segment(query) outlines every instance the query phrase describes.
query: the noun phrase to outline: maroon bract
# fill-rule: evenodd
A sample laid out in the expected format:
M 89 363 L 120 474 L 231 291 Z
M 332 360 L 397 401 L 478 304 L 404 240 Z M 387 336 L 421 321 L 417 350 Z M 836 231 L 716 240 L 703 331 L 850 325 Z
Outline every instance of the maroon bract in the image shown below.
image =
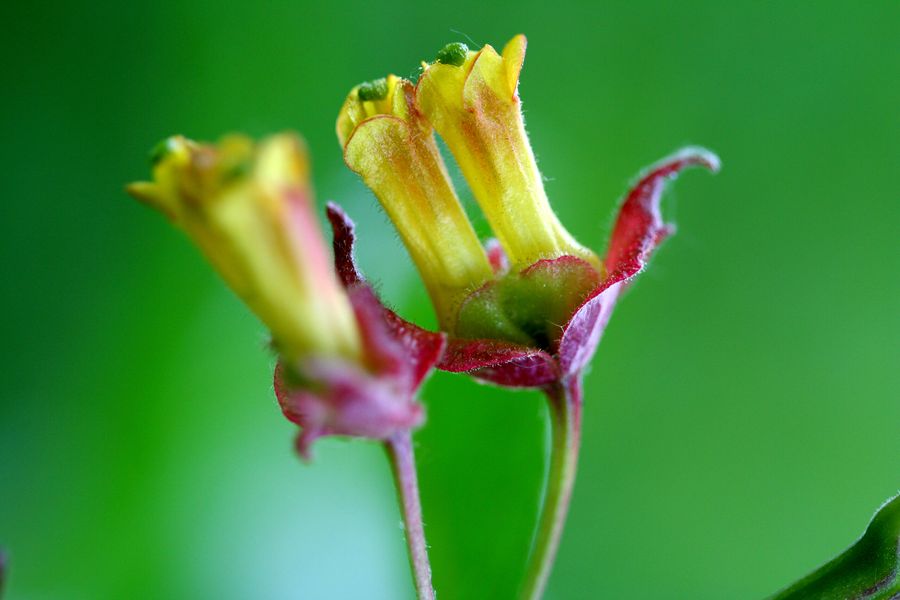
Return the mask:
M 335 268 L 351 302 L 362 339 L 364 365 L 360 366 L 346 361 L 312 358 L 288 367 L 282 360 L 275 368 L 274 383 L 276 396 L 286 417 L 301 427 L 296 446 L 303 457 L 309 458 L 311 444 L 321 436 L 340 435 L 384 440 L 421 424 L 425 412 L 414 396 L 427 375 L 434 367 L 445 348 L 445 335 L 427 331 L 402 319 L 383 305 L 355 267 L 352 253 L 354 236 L 352 223 L 337 205 L 329 204 L 328 214 L 334 228 Z

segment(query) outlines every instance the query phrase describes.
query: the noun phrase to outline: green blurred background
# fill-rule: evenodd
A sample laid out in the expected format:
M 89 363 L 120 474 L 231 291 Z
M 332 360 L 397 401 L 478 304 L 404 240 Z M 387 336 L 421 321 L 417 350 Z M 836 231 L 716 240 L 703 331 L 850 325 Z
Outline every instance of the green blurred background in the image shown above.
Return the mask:
M 158 0 L 150 3 L 5 3 L 3 9 L 2 165 L 3 351 L 0 405 L 0 542 L 11 554 L 10 600 L 183 598 L 229 600 L 411 598 L 410 581 L 388 467 L 377 444 L 329 440 L 319 443 L 314 465 L 302 465 L 291 451 L 292 430 L 274 403 L 264 331 L 178 232 L 123 194 L 123 183 L 148 176 L 147 149 L 171 132 L 209 140 L 232 130 L 260 134 L 290 128 L 304 132 L 312 148 L 319 200 L 339 199 L 359 223 L 362 265 L 402 314 L 433 324 L 423 290 L 375 200 L 344 166 L 333 131 L 337 110 L 351 85 L 392 71 L 407 75 L 445 43 L 459 39 L 502 46 L 514 33 L 526 32 L 530 45 L 520 89 L 532 138 L 555 208 L 578 239 L 602 249 L 618 199 L 639 169 L 688 142 L 719 151 L 725 166 L 719 176 L 687 172 L 665 200 L 680 229 L 620 305 L 587 378 L 583 456 L 568 526 L 547 596 L 552 599 L 633 598 L 758 598 L 802 575 L 856 539 L 876 506 L 900 487 L 898 173 L 900 158 L 900 2 L 449 2 L 231 3 Z M 497 391 L 457 377 L 434 376 L 424 393 L 430 421 L 417 435 L 427 528 L 440 599 L 511 598 L 527 552 L 543 469 L 545 409 L 536 394 Z

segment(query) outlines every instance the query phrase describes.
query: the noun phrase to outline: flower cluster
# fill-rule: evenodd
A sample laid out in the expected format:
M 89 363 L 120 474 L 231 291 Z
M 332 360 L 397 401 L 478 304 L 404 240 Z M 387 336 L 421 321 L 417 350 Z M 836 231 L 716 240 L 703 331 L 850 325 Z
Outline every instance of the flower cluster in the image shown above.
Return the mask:
M 716 171 L 719 160 L 706 150 L 688 148 L 666 159 L 643 175 L 624 200 L 604 258 L 580 244 L 568 233 L 551 208 L 525 128 L 517 89 L 527 41 L 519 34 L 498 53 L 489 44 L 475 52 L 458 43 L 445 46 L 414 82 L 392 75 L 353 87 L 340 110 L 336 130 L 346 163 L 374 193 L 397 230 L 428 291 L 442 332 L 427 332 L 385 309 L 353 262 L 354 224 L 337 204 L 326 209 L 333 231 L 333 264 L 320 231 L 313 206 L 306 149 L 297 135 L 280 134 L 256 143 L 242 136 L 226 137 L 217 144 L 200 144 L 178 136 L 165 140 L 153 154 L 153 181 L 131 184 L 128 192 L 164 213 L 195 242 L 222 277 L 269 329 L 278 358 L 274 388 L 285 416 L 301 427 L 297 448 L 307 457 L 313 440 L 326 435 L 347 435 L 385 441 L 394 466 L 420 598 L 433 598 L 409 432 L 424 420 L 416 392 L 434 367 L 510 388 L 538 388 L 547 393 L 554 423 L 554 440 L 547 491 L 522 597 L 539 598 L 549 572 L 571 494 L 579 441 L 582 372 L 593 354 L 623 288 L 641 271 L 657 245 L 673 230 L 662 221 L 659 205 L 665 182 L 687 166 L 700 165 Z M 442 137 L 497 238 L 481 244 L 458 198 L 435 138 Z
M 439 367 L 448 371 L 470 373 L 478 378 L 504 386 L 550 388 L 576 380 L 591 356 L 623 285 L 641 270 L 653 249 L 671 229 L 660 219 L 659 202 L 665 180 L 687 166 L 702 165 L 716 171 L 718 158 L 703 149 L 686 149 L 653 167 L 626 197 L 604 260 L 572 238 L 552 211 L 527 135 L 517 89 L 526 49 L 525 36 L 518 35 L 498 54 L 489 44 L 475 52 L 458 43 L 444 47 L 415 84 L 393 75 L 355 87 L 349 94 L 338 117 L 337 131 L 347 165 L 370 187 L 396 227 L 428 289 L 442 329 L 450 336 L 449 348 Z M 482 248 L 455 193 L 434 138 L 435 132 L 444 140 L 497 238 Z
M 641 271 L 655 248 L 674 229 L 663 222 L 659 206 L 665 182 L 686 167 L 700 164 L 715 172 L 719 165 L 717 157 L 704 149 L 687 148 L 660 162 L 640 178 L 623 202 L 604 259 L 577 242 L 565 229 L 551 208 L 524 125 L 517 88 L 526 50 L 526 37 L 518 35 L 498 53 L 489 44 L 476 52 L 459 43 L 446 45 L 431 64 L 424 63 L 416 84 L 392 75 L 352 88 L 337 118 L 337 133 L 347 165 L 363 179 L 393 222 L 424 282 L 449 345 L 437 367 L 446 371 L 467 373 L 479 380 L 511 388 L 539 388 L 546 393 L 554 426 L 547 489 L 521 597 L 539 599 L 546 583 L 562 531 L 574 482 L 580 436 L 583 370 L 593 355 L 623 288 Z M 455 192 L 435 140 L 435 132 L 446 144 L 496 237 L 481 246 Z

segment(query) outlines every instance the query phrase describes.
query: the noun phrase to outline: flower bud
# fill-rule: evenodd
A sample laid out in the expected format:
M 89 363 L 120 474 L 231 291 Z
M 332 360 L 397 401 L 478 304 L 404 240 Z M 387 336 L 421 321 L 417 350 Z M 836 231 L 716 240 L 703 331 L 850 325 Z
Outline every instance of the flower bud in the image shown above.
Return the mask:
M 308 355 L 357 358 L 360 351 L 360 337 L 349 300 L 335 278 L 327 249 L 312 207 L 308 159 L 304 143 L 294 134 L 279 134 L 257 144 L 243 136 L 228 136 L 215 145 L 197 143 L 180 136 L 169 138 L 154 152 L 153 181 L 130 184 L 129 193 L 164 213 L 195 242 L 224 279 L 269 329 L 279 354 L 291 361 Z
M 492 277 L 492 271 L 485 253 L 456 195 L 435 141 L 430 125 L 415 111 L 413 98 L 414 90 L 410 82 L 391 75 L 384 79 L 357 86 L 348 95 L 337 120 L 337 132 L 346 163 L 371 188 L 398 231 L 427 288 L 441 323 L 446 326 L 453 321 L 456 311 L 465 295 Z
M 569 255 L 581 258 L 600 268 L 599 260 L 592 252 L 579 244 L 564 228 L 550 207 L 524 125 L 517 90 L 519 75 L 524 60 L 526 39 L 520 35 L 512 39 L 499 55 L 489 44 L 477 52 L 463 52 L 464 44 L 451 44 L 442 49 L 434 63 L 427 65 L 417 85 L 416 106 L 431 123 L 447 144 L 477 200 L 509 258 L 513 270 L 519 270 L 539 260 Z

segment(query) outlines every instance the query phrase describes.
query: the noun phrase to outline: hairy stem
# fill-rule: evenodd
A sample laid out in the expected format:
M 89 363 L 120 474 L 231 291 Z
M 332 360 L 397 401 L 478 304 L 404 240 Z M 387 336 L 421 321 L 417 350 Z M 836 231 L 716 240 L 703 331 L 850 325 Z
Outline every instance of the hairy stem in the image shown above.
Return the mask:
M 547 390 L 552 426 L 552 440 L 549 470 L 543 504 L 524 582 L 520 596 L 522 600 L 537 600 L 541 598 L 550 575 L 566 519 L 575 479 L 580 440 L 582 397 L 580 377 L 576 377 Z
M 435 600 L 435 595 L 431 578 L 431 569 L 428 557 L 422 515 L 411 432 L 403 431 L 387 439 L 385 445 L 392 469 L 401 507 L 409 556 L 419 600 Z

